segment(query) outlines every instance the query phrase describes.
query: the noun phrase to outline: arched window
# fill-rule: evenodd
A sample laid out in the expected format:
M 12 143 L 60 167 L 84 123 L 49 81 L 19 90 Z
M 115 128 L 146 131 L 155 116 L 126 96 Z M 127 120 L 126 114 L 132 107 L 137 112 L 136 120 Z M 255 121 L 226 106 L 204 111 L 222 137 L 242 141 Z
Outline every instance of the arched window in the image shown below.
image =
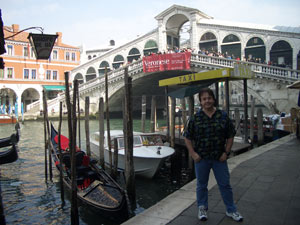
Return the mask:
M 144 47 L 144 51 L 143 49 L 144 56 L 150 55 L 152 53 L 157 53 L 158 51 L 158 47 L 157 43 L 153 40 L 148 40 L 145 45 Z
M 262 39 L 258 37 L 252 37 L 247 43 L 245 49 L 245 58 L 249 61 L 260 63 L 265 63 L 266 57 L 266 50 L 265 45 Z
M 293 64 L 293 58 L 292 60 L 293 50 L 289 43 L 283 40 L 280 40 L 273 44 L 273 45 L 270 51 L 270 58 L 272 65 L 283 67 L 285 67 L 292 68 Z
M 84 82 L 83 77 L 84 76 L 80 73 L 77 73 L 74 78 L 74 80 L 78 80 L 78 83 L 81 84 Z
M 210 32 L 206 32 L 208 33 L 203 34 L 200 40 L 199 45 L 199 49 L 203 51 L 207 51 L 212 52 L 210 51 L 217 52 L 218 50 L 218 45 L 216 36 L 212 33 Z
M 241 44 L 239 39 L 236 35 L 230 34 L 231 35 L 227 35 L 223 40 L 221 47 L 222 54 L 226 56 L 225 57 L 233 59 L 241 58 Z
M 118 69 L 120 66 L 124 64 L 124 57 L 121 55 L 116 55 L 114 58 L 113 65 L 112 65 L 114 69 Z
M 110 67 L 108 62 L 106 61 L 102 61 L 100 65 L 99 64 L 99 69 L 98 70 L 99 76 L 106 74 L 105 73 L 105 67 L 107 70 L 108 73 L 110 71 Z
M 129 55 L 128 53 L 127 59 L 128 63 L 130 63 L 134 60 L 136 60 L 140 59 L 141 54 L 140 53 L 138 49 L 137 48 L 133 48 L 129 51 Z
M 86 78 L 86 82 L 95 78 L 96 78 L 96 71 L 93 67 L 89 67 L 87 71 Z

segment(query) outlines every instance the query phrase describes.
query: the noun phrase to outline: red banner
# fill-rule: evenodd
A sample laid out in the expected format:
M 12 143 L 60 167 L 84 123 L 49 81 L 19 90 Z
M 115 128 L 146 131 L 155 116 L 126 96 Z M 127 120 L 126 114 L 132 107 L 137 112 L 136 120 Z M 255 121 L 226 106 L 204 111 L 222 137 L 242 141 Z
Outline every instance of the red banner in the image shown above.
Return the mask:
M 150 72 L 164 71 L 171 70 L 177 70 L 190 69 L 190 66 L 191 52 L 183 52 L 181 53 L 160 54 L 153 54 L 149 56 L 144 57 L 143 60 L 143 70 L 145 73 Z

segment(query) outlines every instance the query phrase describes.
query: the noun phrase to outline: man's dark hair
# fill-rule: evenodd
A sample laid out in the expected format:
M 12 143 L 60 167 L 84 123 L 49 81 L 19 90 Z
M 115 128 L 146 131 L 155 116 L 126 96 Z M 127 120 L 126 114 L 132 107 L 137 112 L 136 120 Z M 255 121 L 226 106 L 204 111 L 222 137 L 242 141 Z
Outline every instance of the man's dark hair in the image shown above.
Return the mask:
M 204 88 L 200 90 L 199 95 L 199 100 L 201 103 L 201 97 L 204 93 L 208 93 L 209 96 L 213 97 L 214 101 L 216 101 L 214 93 L 210 88 Z

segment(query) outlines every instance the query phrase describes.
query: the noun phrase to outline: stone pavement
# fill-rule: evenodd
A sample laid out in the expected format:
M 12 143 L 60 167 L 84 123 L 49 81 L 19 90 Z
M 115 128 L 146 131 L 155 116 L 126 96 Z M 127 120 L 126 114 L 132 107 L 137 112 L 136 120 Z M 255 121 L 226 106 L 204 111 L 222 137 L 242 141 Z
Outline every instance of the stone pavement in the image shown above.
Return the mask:
M 192 225 L 196 224 L 215 225 L 245 224 L 250 225 L 300 225 L 300 140 L 296 139 L 295 135 L 289 135 L 273 142 L 229 159 L 228 163 L 231 174 L 231 184 L 233 189 L 234 199 L 237 205 L 238 210 L 244 217 L 244 222 L 236 222 L 225 216 L 225 207 L 222 200 L 212 172 L 210 173 L 209 192 L 209 203 L 208 220 L 204 222 L 198 220 L 195 189 L 196 185 L 195 180 L 191 182 L 177 191 L 142 213 L 125 222 L 124 224 L 146 224 Z

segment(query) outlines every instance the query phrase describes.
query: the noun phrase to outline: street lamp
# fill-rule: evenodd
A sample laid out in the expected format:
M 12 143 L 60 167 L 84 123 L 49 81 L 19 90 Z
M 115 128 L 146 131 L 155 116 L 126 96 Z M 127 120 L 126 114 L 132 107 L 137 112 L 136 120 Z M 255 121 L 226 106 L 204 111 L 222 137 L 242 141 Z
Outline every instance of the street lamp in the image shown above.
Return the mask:
M 48 60 L 49 58 L 56 39 L 58 36 L 59 35 L 41 34 L 36 34 L 30 33 L 28 37 L 30 43 L 33 48 L 36 58 L 37 59 L 41 59 Z

